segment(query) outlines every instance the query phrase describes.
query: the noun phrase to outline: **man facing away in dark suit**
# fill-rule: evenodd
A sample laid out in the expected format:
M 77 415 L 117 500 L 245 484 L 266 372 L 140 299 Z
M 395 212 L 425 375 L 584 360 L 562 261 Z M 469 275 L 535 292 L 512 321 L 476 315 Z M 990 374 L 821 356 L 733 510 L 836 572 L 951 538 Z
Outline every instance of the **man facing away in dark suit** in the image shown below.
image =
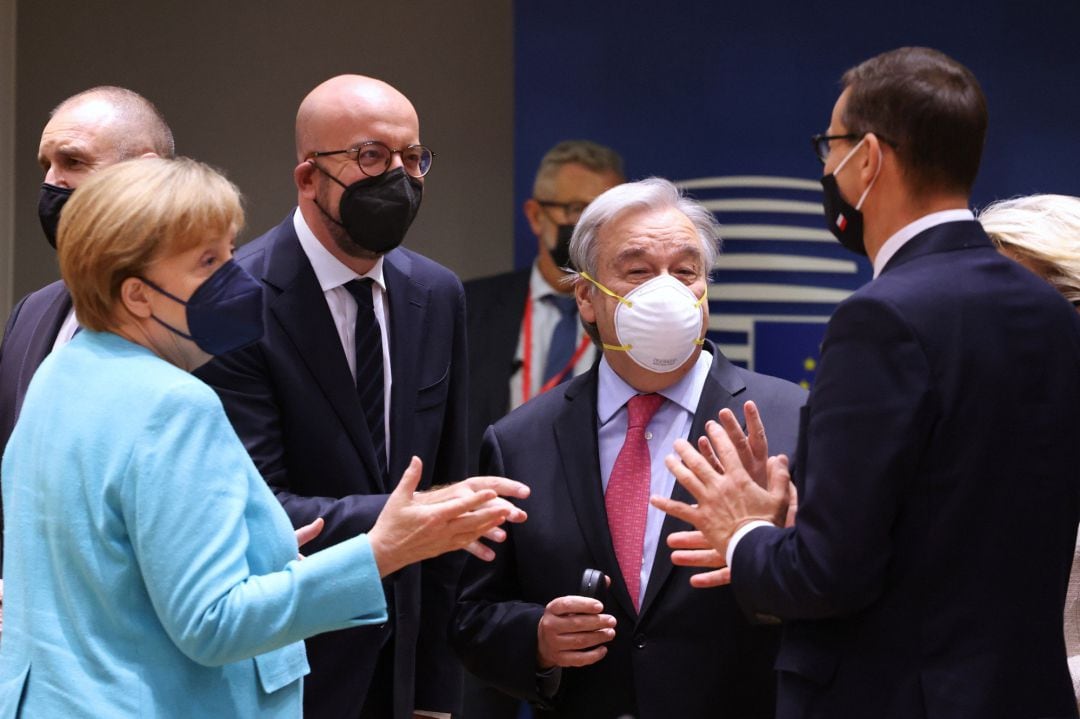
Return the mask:
M 587 140 L 566 140 L 552 147 L 541 160 L 534 181 L 532 196 L 521 207 L 538 244 L 536 259 L 530 268 L 465 282 L 468 315 L 469 361 L 469 426 L 470 462 L 475 463 L 484 429 L 511 410 L 562 381 L 589 369 L 595 358 L 595 349 L 580 325 L 570 285 L 566 284 L 570 236 L 586 205 L 605 190 L 624 181 L 623 159 L 612 149 Z
M 760 468 L 765 451 L 750 451 L 730 419 L 710 432 L 720 460 L 708 463 L 686 444 L 677 448 L 686 466 L 669 462 L 699 506 L 652 500 L 700 528 L 729 568 L 710 571 L 711 583 L 730 580 L 744 610 L 781 617 L 786 627 L 780 652 L 778 717 L 1005 719 L 1077 716 L 1065 654 L 1061 617 L 1078 519 L 1076 443 L 1080 422 L 1080 323 L 1073 307 L 1033 273 L 997 253 L 967 207 L 980 159 L 987 122 L 985 98 L 972 72 L 944 54 L 925 48 L 901 48 L 870 59 L 846 72 L 827 132 L 814 141 L 824 165 L 825 217 L 841 242 L 873 260 L 875 278 L 838 306 L 826 329 L 817 376 L 802 418 L 794 471 L 800 504 L 793 528 L 773 526 L 783 511 L 787 473 L 781 458 L 769 458 L 766 472 L 742 470 L 743 459 Z M 748 486 L 751 474 L 773 491 Z
M 57 226 L 63 204 L 83 180 L 95 171 L 124 160 L 139 157 L 173 157 L 175 148 L 172 132 L 157 108 L 149 101 L 134 91 L 114 86 L 98 86 L 69 97 L 52 110 L 40 140 L 38 158 L 44 177 L 39 197 L 39 215 L 47 241 L 55 248 Z M 78 329 L 70 297 L 64 283 L 59 280 L 22 298 L 10 314 L 0 348 L 0 454 L 6 445 L 19 413 L 25 392 L 36 369 L 52 350 L 67 343 Z
M 718 227 L 709 210 L 681 195 L 672 183 L 656 178 L 614 187 L 594 200 L 581 216 L 570 249 L 578 274 L 573 288 L 582 320 L 603 352 L 597 366 L 509 414 L 486 431 L 481 456 L 483 470 L 507 474 L 532 486 L 529 524 L 513 527 L 490 565 L 467 561 L 452 630 L 453 642 L 468 669 L 504 692 L 536 703 L 540 717 L 771 717 L 775 682 L 771 668 L 776 628 L 752 626 L 738 610 L 728 588 L 697 590 L 690 586 L 691 571 L 672 566 L 665 538 L 690 527 L 648 506 L 648 494 L 685 496 L 663 464 L 676 438 L 697 437 L 722 408 L 739 410 L 745 400 L 753 399 L 772 429 L 773 449 L 789 452 L 795 445 L 798 413 L 806 392 L 792 383 L 734 367 L 705 336 L 708 318 L 707 279 L 717 251 Z M 604 602 L 578 595 L 584 569 L 596 568 L 610 579 Z
M 465 422 L 466 363 L 464 301 L 461 283 L 447 268 L 399 246 L 418 210 L 433 155 L 420 141 L 417 112 L 403 94 L 381 80 L 346 74 L 325 81 L 305 96 L 296 115 L 297 206 L 281 224 L 237 251 L 236 260 L 264 284 L 265 335 L 256 345 L 209 362 L 196 373 L 218 390 L 234 428 L 296 527 L 323 517 L 326 527 L 305 549 L 315 552 L 369 529 L 414 455 L 423 461 L 422 487 L 459 484 L 427 493 L 432 502 L 473 485 L 466 477 Z M 456 553 L 406 567 L 384 583 L 390 621 L 384 625 L 324 634 L 307 641 L 311 674 L 305 679 L 305 714 L 322 718 L 449 716 L 460 705 L 461 669 L 447 643 L 446 633 L 462 557 Z M 490 557 L 491 549 L 477 543 L 469 550 Z

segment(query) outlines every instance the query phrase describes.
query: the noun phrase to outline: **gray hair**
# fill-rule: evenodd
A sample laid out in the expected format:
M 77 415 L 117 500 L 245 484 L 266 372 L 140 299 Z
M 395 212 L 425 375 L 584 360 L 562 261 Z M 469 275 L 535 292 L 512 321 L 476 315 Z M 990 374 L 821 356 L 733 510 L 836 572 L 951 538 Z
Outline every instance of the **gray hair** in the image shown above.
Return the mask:
M 65 99 L 50 112 L 50 118 L 61 110 L 79 102 L 93 98 L 101 98 L 116 108 L 120 115 L 122 126 L 119 130 L 120 141 L 117 149 L 120 160 L 130 159 L 150 150 L 162 158 L 171 159 L 175 157 L 175 143 L 171 129 L 156 106 L 140 94 L 126 88 L 105 85 L 94 87 Z
M 1020 197 L 994 202 L 979 213 L 978 219 L 996 246 L 1029 260 L 1037 267 L 1044 271 L 1046 279 L 1067 299 L 1075 304 L 1080 303 L 1080 198 L 1066 195 L 1043 194 Z
M 542 158 L 534 180 L 533 191 L 534 196 L 541 194 L 553 180 L 555 175 L 562 166 L 568 164 L 579 164 L 596 173 L 613 173 L 621 180 L 625 180 L 622 158 L 615 150 L 588 140 L 565 140 L 552 147 Z
M 719 252 L 720 240 L 720 227 L 712 212 L 696 201 L 682 194 L 674 184 L 665 179 L 653 177 L 639 181 L 617 185 L 601 194 L 588 205 L 576 226 L 570 244 L 570 255 L 572 264 L 579 272 L 583 271 L 595 278 L 597 273 L 597 255 L 595 240 L 601 227 L 628 212 L 647 209 L 652 210 L 675 209 L 685 215 L 694 226 L 701 244 L 703 264 L 706 273 L 710 273 Z M 579 275 L 574 278 L 575 282 L 585 281 Z

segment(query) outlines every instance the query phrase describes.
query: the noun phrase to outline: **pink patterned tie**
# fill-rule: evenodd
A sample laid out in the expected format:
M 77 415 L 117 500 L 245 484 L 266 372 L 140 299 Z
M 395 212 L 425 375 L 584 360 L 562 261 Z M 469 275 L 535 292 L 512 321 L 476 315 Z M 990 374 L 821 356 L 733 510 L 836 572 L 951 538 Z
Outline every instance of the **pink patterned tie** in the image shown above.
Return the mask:
M 605 496 L 605 502 L 610 532 L 619 566 L 635 608 L 639 608 L 640 579 L 643 545 L 651 482 L 651 460 L 646 438 L 646 426 L 665 399 L 657 393 L 633 396 L 628 403 L 628 424 L 625 440 L 613 466 Z

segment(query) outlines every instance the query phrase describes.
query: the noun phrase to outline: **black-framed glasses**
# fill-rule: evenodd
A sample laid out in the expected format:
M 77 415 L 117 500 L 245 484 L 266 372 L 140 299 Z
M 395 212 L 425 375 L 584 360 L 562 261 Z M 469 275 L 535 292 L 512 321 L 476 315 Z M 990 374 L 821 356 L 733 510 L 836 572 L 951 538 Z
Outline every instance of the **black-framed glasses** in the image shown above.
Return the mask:
M 824 134 L 816 134 L 811 137 L 811 141 L 816 155 L 824 166 L 830 153 L 830 141 L 835 140 L 854 140 L 862 137 L 865 133 L 847 133 L 845 134 L 832 135 Z
M 589 203 L 585 202 L 561 202 L 542 200 L 537 198 L 533 198 L 540 206 L 546 209 L 551 208 L 557 208 L 562 211 L 566 219 L 566 224 L 576 224 Z
M 811 135 L 811 143 L 818 158 L 824 166 L 828 158 L 831 150 L 830 145 L 830 140 L 852 140 L 859 139 L 870 133 L 870 131 L 859 133 L 849 133 L 836 135 L 820 134 Z M 892 141 L 878 133 L 874 132 L 877 139 L 893 148 L 894 150 L 898 150 L 899 146 Z
M 405 173 L 417 178 L 425 176 L 430 169 L 435 154 L 427 147 L 419 144 L 410 145 L 400 149 L 392 149 L 380 141 L 366 141 L 351 149 L 311 152 L 310 158 L 340 154 L 354 154 L 359 168 L 365 175 L 373 177 L 383 174 L 389 167 L 394 154 L 400 154 Z

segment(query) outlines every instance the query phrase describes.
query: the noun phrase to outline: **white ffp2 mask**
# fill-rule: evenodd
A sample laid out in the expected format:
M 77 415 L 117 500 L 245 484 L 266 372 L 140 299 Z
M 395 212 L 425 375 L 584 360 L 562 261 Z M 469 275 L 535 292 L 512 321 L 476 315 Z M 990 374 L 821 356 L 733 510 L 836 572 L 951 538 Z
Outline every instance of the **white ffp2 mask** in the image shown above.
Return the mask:
M 663 373 L 677 370 L 690 358 L 696 347 L 703 345 L 703 313 L 701 308 L 708 295 L 697 298 L 687 286 L 668 274 L 661 274 L 637 287 L 625 297 L 619 296 L 583 271 L 580 275 L 593 284 L 603 292 L 619 301 L 614 314 L 615 329 L 619 345 L 602 344 L 605 349 L 626 352 L 635 363 L 652 372 Z

